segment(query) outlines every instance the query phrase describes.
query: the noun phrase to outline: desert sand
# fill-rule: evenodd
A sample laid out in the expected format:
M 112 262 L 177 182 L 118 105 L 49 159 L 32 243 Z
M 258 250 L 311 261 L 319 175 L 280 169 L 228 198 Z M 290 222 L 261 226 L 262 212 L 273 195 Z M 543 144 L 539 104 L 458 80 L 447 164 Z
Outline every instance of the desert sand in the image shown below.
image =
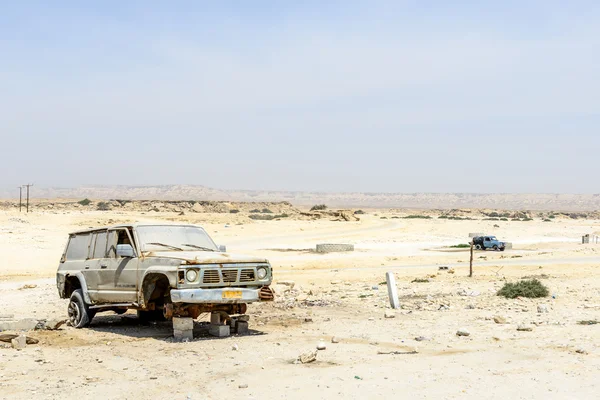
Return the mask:
M 600 325 L 581 325 L 579 321 L 600 319 L 600 244 L 581 245 L 581 235 L 600 231 L 600 220 L 559 216 L 547 222 L 535 216 L 532 221 L 486 221 L 479 215 L 473 220 L 446 220 L 431 211 L 432 219 L 404 219 L 409 210 L 366 209 L 358 221 L 334 221 L 327 217 L 316 219 L 297 214 L 271 221 L 249 220 L 248 213 L 153 211 L 122 209 L 98 211 L 88 208 L 62 208 L 36 207 L 27 215 L 11 207 L 0 210 L 0 296 L 4 303 L 0 314 L 23 318 L 45 319 L 66 317 L 67 300 L 59 299 L 53 278 L 69 232 L 89 227 L 129 222 L 163 221 L 192 223 L 204 226 L 218 244 L 228 245 L 228 252 L 267 256 L 274 269 L 275 302 L 249 305 L 251 335 L 214 338 L 207 335 L 204 315 L 197 321 L 196 338 L 188 343 L 173 342 L 170 323 L 140 324 L 133 311 L 121 316 L 109 312 L 97 315 L 89 328 L 79 330 L 66 326 L 56 331 L 33 331 L 26 333 L 40 341 L 20 351 L 0 342 L 0 399 L 149 399 L 218 399 L 228 397 L 264 399 L 349 398 L 499 398 L 594 399 L 600 392 Z M 469 250 L 449 248 L 468 241 L 468 232 L 484 232 L 513 243 L 513 250 L 475 252 L 474 277 L 468 278 Z M 495 294 L 502 285 L 524 277 L 538 277 L 550 290 L 551 296 L 541 299 L 506 299 Z M 386 271 L 394 272 L 402 308 L 391 310 L 384 281 Z M 317 243 L 354 243 L 355 252 L 319 254 L 312 251 Z M 301 353 L 314 350 L 321 339 L 327 346 L 312 364 L 293 363 Z M 459 329 L 469 330 L 470 336 L 456 336 Z M 531 331 L 517 331 L 519 325 L 531 327 Z M 549 312 L 537 312 L 540 305 Z

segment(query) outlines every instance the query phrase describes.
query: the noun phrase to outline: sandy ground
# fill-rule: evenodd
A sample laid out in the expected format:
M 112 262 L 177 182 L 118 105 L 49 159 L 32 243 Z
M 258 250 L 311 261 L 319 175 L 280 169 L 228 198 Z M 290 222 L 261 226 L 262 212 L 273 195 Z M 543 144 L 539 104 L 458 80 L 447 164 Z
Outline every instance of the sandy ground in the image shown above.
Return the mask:
M 580 320 L 600 320 L 600 245 L 580 245 L 581 235 L 600 230 L 600 221 L 558 219 L 554 221 L 509 222 L 394 219 L 394 212 L 378 210 L 365 215 L 357 222 L 305 221 L 263 221 L 241 224 L 239 216 L 224 214 L 199 214 L 193 215 L 66 211 L 23 214 L 10 211 L 0 212 L 0 297 L 3 301 L 2 314 L 41 319 L 66 316 L 66 301 L 58 298 L 53 277 L 69 231 L 129 221 L 179 221 L 202 224 L 219 244 L 226 244 L 230 252 L 267 256 L 274 267 L 275 281 L 294 280 L 294 290 L 284 294 L 285 286 L 275 285 L 280 294 L 276 302 L 249 306 L 251 335 L 219 339 L 207 336 L 205 316 L 196 323 L 196 339 L 189 343 L 173 343 L 169 323 L 141 325 L 133 312 L 120 316 L 110 313 L 98 314 L 89 329 L 29 332 L 41 342 L 18 351 L 0 343 L 0 399 L 56 398 L 147 399 L 215 399 L 230 396 L 245 398 L 376 398 L 387 394 L 407 398 L 546 398 L 567 399 L 598 398 L 600 325 L 579 325 Z M 467 242 L 467 232 L 488 232 L 515 244 L 513 251 L 475 253 L 475 277 L 468 278 L 468 252 L 445 247 Z M 551 290 L 551 298 L 506 300 L 494 294 L 505 283 L 525 276 L 539 277 Z M 383 318 L 389 307 L 384 279 L 386 270 L 395 272 L 402 306 L 393 318 Z M 320 242 L 355 243 L 355 252 L 321 255 L 307 251 Z M 299 354 L 314 349 L 321 339 L 328 343 L 314 364 L 293 364 Z M 549 313 L 537 313 L 537 304 L 547 304 Z M 495 324 L 493 316 L 504 316 L 508 324 Z M 466 327 L 471 336 L 458 337 L 456 331 Z M 520 323 L 534 328 L 529 332 L 516 331 Z M 411 283 L 412 279 L 428 277 L 429 283 Z M 442 264 L 456 272 L 437 271 Z M 340 343 L 330 343 L 335 335 Z M 25 284 L 37 286 L 23 290 Z

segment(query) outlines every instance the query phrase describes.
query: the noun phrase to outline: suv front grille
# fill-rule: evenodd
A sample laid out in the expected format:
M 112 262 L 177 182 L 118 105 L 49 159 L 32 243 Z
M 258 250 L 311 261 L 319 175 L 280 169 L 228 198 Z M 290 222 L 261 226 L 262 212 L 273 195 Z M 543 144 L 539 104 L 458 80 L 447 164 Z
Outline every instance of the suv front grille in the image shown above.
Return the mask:
M 237 269 L 233 269 L 227 270 L 223 269 L 225 270 L 222 270 L 223 280 L 226 283 L 231 283 L 236 282 L 237 278 L 238 271 Z
M 203 284 L 218 284 L 223 283 L 227 284 L 236 283 L 247 283 L 256 281 L 256 277 L 255 270 L 250 268 L 243 269 L 233 268 L 224 268 L 220 269 L 207 269 L 203 271 L 202 280 Z
M 255 277 L 254 270 L 250 269 L 242 269 L 240 275 L 240 282 L 251 282 L 255 280 Z
M 204 272 L 203 279 L 203 283 L 212 284 L 216 283 L 220 283 L 220 279 L 219 275 L 218 270 L 205 270 Z

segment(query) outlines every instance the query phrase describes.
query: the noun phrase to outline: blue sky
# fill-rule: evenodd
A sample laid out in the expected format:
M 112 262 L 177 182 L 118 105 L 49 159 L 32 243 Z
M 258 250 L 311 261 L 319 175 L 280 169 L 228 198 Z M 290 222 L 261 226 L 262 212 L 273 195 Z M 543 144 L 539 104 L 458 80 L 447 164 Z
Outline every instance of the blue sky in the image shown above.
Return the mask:
M 595 178 L 582 170 L 597 170 L 600 123 L 600 6 L 599 2 L 519 1 L 491 2 L 443 1 L 213 2 L 105 1 L 96 3 L 19 1 L 0 5 L 0 130 L 2 137 L 0 187 L 34 181 L 39 186 L 74 186 L 84 184 L 200 184 L 219 188 L 246 189 L 392 192 L 599 192 Z

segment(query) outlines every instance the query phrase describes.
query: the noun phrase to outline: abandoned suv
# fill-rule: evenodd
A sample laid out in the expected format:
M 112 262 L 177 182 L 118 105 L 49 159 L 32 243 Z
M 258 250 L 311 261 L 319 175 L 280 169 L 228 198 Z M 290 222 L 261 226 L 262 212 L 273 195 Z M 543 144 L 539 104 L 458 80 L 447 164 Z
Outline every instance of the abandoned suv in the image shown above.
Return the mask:
M 61 298 L 69 298 L 68 314 L 71 325 L 78 328 L 87 326 L 97 312 L 112 311 L 121 314 L 130 309 L 136 309 L 141 319 L 169 319 L 174 316 L 197 318 L 202 312 L 221 312 L 229 314 L 245 314 L 247 303 L 273 300 L 273 293 L 269 287 L 272 280 L 271 266 L 266 259 L 228 254 L 222 247 L 217 246 L 202 227 L 191 225 L 147 225 L 137 224 L 94 229 L 76 232 L 70 235 L 57 272 L 57 288 Z

